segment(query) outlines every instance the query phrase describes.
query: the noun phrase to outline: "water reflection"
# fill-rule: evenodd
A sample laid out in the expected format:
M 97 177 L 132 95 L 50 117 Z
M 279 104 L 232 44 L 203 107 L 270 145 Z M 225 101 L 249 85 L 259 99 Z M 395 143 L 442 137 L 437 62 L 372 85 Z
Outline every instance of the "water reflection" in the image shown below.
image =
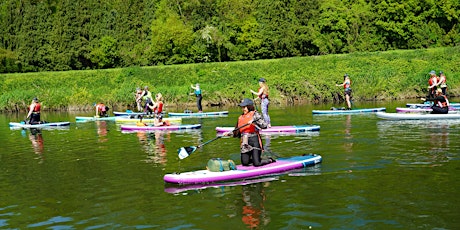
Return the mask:
M 266 199 L 265 188 L 269 186 L 270 182 L 260 183 L 242 186 L 242 211 L 241 215 L 242 221 L 248 228 L 254 229 L 263 228 L 269 224 L 271 220 L 265 208 L 264 203 Z
M 44 154 L 43 156 L 44 148 L 44 143 L 42 134 L 40 129 L 36 129 L 32 128 L 31 130 L 30 128 L 29 140 L 31 141 L 34 152 L 34 153 L 38 155 L 39 163 L 42 163 L 44 159 Z
M 102 143 L 108 141 L 107 134 L 107 125 L 106 121 L 95 121 L 97 127 L 98 141 Z
M 167 151 L 164 143 L 166 139 L 170 143 L 170 132 L 164 131 L 147 132 L 143 131 L 138 131 L 136 134 L 144 150 L 147 154 L 146 163 L 158 163 L 164 165 L 167 163 Z
M 420 165 L 427 165 L 431 167 L 435 166 L 439 166 L 446 162 L 455 155 L 455 149 L 453 153 L 451 146 L 453 142 L 449 141 L 453 138 L 457 140 L 459 135 L 457 132 L 453 133 L 450 131 L 455 129 L 460 123 L 459 121 L 425 121 L 411 120 L 409 121 L 378 121 L 377 125 L 379 132 L 379 136 L 382 142 L 382 146 L 391 149 L 396 156 L 393 157 L 401 164 Z
M 351 119 L 352 115 L 346 115 L 346 117 L 344 127 L 345 127 L 344 132 L 345 135 L 344 148 L 347 153 L 349 153 L 353 152 L 353 136 L 351 132 L 352 124 Z

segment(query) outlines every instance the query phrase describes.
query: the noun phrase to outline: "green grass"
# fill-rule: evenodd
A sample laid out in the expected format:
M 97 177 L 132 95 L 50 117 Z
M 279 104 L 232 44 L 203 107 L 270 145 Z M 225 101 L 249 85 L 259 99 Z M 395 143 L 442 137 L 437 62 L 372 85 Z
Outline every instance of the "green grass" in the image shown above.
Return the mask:
M 24 110 L 34 96 L 39 97 L 45 109 L 57 109 L 57 110 L 90 108 L 93 103 L 104 102 L 111 106 L 126 107 L 134 103 L 133 97 L 136 87 L 149 86 L 153 93 L 162 92 L 165 103 L 171 106 L 187 103 L 193 103 L 191 84 L 200 83 L 203 92 L 204 104 L 235 104 L 244 97 L 252 98 L 250 90 L 258 90 L 258 78 L 265 77 L 270 87 L 270 97 L 273 103 L 322 102 L 340 99 L 343 89 L 334 85 L 343 81 L 343 74 L 347 73 L 351 76 L 354 100 L 390 100 L 425 96 L 429 70 L 444 71 L 447 77 L 450 96 L 460 96 L 460 75 L 459 71 L 460 55 L 460 47 L 417 50 L 398 50 L 394 51 L 290 58 L 283 59 L 254 61 L 146 67 L 145 68 L 133 67 L 119 69 L 13 74 L 0 74 L 0 111 Z

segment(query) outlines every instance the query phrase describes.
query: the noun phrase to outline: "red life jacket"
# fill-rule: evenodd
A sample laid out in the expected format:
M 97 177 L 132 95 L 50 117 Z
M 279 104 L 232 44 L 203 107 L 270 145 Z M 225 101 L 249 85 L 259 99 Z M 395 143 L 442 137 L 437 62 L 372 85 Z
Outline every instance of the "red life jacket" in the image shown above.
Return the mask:
M 97 107 L 99 112 L 104 111 L 106 111 L 105 105 L 102 103 L 100 104 L 98 104 Z
M 258 96 L 260 99 L 268 98 L 269 95 L 264 93 L 264 92 Z M 259 89 L 259 92 L 262 88 L 261 86 Z
M 344 89 L 350 88 L 351 86 L 351 79 L 347 80 L 350 82 L 343 85 Z
M 255 111 L 251 111 L 246 114 L 241 115 L 238 120 L 238 127 L 243 126 L 241 125 L 247 124 L 251 119 L 252 121 Z M 251 124 L 240 128 L 240 133 L 253 133 L 257 132 L 256 127 L 254 124 Z
M 442 105 L 439 107 L 443 108 L 448 106 L 447 102 L 448 100 L 446 96 L 445 95 L 441 95 L 443 98 L 444 96 L 445 101 L 440 103 Z M 435 104 L 439 104 L 440 101 L 435 101 Z
M 156 107 L 154 112 L 157 114 L 163 113 L 162 112 L 163 106 L 163 102 L 159 102 L 158 105 L 158 107 Z
M 40 112 L 41 106 L 41 104 L 40 103 L 36 103 L 34 108 L 33 111 L 34 112 Z
M 434 81 L 435 79 L 437 83 L 438 82 L 438 78 L 435 76 L 434 76 L 430 78 L 428 82 L 429 86 L 433 86 L 434 85 Z

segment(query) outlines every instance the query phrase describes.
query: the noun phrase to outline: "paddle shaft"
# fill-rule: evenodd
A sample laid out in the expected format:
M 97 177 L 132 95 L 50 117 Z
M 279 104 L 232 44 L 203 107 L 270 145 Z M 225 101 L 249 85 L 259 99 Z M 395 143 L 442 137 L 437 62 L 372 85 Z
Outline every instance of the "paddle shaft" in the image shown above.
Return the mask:
M 218 139 L 219 139 L 223 136 L 218 136 L 201 144 L 196 147 L 199 148 Z M 237 127 L 231 131 L 229 132 L 233 132 L 242 128 L 250 124 L 248 123 Z

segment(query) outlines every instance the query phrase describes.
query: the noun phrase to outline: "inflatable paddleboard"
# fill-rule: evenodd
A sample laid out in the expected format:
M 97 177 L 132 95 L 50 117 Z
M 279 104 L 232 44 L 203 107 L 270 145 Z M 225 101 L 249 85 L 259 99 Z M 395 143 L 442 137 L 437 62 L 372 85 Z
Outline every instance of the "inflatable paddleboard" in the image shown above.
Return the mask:
M 317 125 L 294 125 L 292 126 L 273 126 L 269 128 L 265 129 L 259 130 L 260 133 L 300 133 L 312 131 L 319 131 L 321 126 Z M 235 128 L 233 127 L 216 127 L 216 131 L 219 132 L 226 132 L 231 131 Z
M 378 112 L 377 111 L 376 116 L 383 119 L 394 120 L 434 120 L 455 119 L 460 119 L 460 115 L 459 113 L 439 114 L 435 114 L 425 113 L 427 114 L 421 113 L 394 113 Z
M 168 183 L 181 184 L 190 184 L 209 183 L 222 181 L 239 180 L 266 176 L 313 165 L 320 163 L 322 159 L 321 155 L 312 154 L 307 155 L 285 158 L 279 158 L 274 162 L 260 167 L 236 165 L 237 170 L 233 170 L 220 172 L 212 172 L 208 170 L 201 170 L 181 173 L 167 174 L 164 177 L 164 181 Z
M 197 129 L 201 128 L 201 124 L 193 124 L 191 125 L 180 125 L 160 126 L 146 126 L 126 125 L 121 125 L 121 130 L 124 131 L 143 131 L 162 130 L 180 130 L 193 129 Z
M 219 111 L 217 112 L 210 112 L 192 113 L 178 113 L 170 112 L 167 114 L 171 117 L 173 116 L 188 117 L 211 117 L 226 116 L 228 115 L 228 111 Z
M 9 127 L 12 128 L 41 128 L 54 127 L 58 127 L 69 126 L 70 124 L 70 122 L 48 122 L 40 124 L 27 124 L 23 122 L 9 122 Z
M 386 108 L 368 108 L 366 109 L 359 109 L 343 110 L 339 109 L 335 110 L 334 109 L 330 110 L 312 110 L 312 113 L 315 114 L 331 114 L 329 115 L 336 114 L 354 114 L 369 113 L 373 113 L 381 111 L 386 111 Z

